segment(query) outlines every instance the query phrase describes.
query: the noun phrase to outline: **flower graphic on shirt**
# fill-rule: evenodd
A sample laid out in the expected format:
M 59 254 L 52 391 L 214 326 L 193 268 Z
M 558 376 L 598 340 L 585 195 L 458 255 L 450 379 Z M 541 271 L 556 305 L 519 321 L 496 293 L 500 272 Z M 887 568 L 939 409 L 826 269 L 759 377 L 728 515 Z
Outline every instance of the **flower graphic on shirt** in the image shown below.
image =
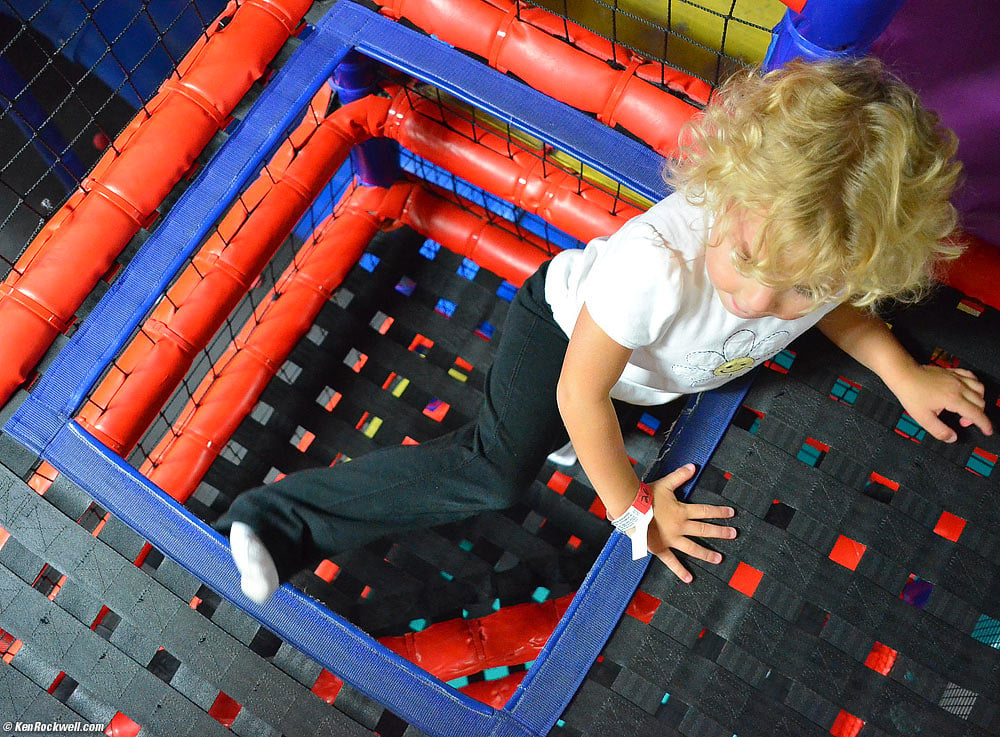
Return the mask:
M 685 359 L 686 363 L 673 365 L 674 370 L 688 379 L 692 388 L 712 382 L 718 378 L 731 378 L 744 373 L 761 361 L 769 358 L 780 350 L 789 335 L 788 331 L 777 331 L 759 340 L 754 330 L 744 328 L 737 331 L 726 339 L 720 351 L 712 350 L 689 352 Z

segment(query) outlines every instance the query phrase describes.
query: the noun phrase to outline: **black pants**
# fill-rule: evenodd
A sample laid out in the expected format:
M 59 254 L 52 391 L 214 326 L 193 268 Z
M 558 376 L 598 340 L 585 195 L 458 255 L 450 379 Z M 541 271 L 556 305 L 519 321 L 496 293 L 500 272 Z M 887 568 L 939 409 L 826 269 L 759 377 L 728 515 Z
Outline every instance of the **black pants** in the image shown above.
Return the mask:
M 456 431 L 423 444 L 380 449 L 343 464 L 293 473 L 274 483 L 249 490 L 237 498 L 215 527 L 226 535 L 233 521 L 243 521 L 255 530 L 273 556 L 282 580 L 330 555 L 359 546 L 386 535 L 461 520 L 482 511 L 507 508 L 516 502 L 537 476 L 549 453 L 568 439 L 556 405 L 556 385 L 569 339 L 555 323 L 544 296 L 545 265 L 524 283 L 510 306 L 494 361 L 486 377 L 483 403 L 477 419 Z

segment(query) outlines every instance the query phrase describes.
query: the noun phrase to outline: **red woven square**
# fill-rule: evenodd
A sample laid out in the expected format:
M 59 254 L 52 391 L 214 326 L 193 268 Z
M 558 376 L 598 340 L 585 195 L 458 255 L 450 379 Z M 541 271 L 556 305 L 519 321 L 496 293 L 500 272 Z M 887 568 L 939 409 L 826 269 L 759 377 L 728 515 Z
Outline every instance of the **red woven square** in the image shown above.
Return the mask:
M 330 705 L 334 703 L 343 685 L 343 681 L 325 669 L 321 671 L 311 690 Z
M 829 732 L 837 737 L 857 737 L 864 725 L 864 721 L 857 717 L 843 710 L 841 710 Z
M 600 497 L 595 494 L 595 497 L 588 510 L 588 512 L 601 519 L 607 519 L 607 510 Z
M 645 592 L 638 590 L 626 609 L 626 614 L 635 618 L 649 625 L 651 620 L 661 603 L 661 600 Z
M 866 546 L 858 542 L 843 535 L 840 535 L 829 555 L 830 559 L 851 570 L 856 570 L 859 563 L 866 550 Z
M 939 535 L 956 543 L 961 535 L 967 522 L 966 520 L 945 510 L 941 515 L 933 531 Z
M 301 452 L 306 452 L 307 450 L 315 439 L 315 434 L 310 431 L 304 430 L 296 443 L 294 443 L 295 447 Z
M 869 482 L 880 484 L 894 491 L 899 491 L 899 483 L 877 473 L 873 471 L 870 475 Z
M 442 421 L 450 409 L 450 404 L 439 399 L 434 398 L 426 406 L 423 411 L 424 415 L 438 422 Z
M 733 574 L 729 582 L 730 586 L 749 597 L 753 596 L 763 576 L 762 572 L 743 562 L 740 562 Z
M 572 477 L 556 470 L 552 475 L 547 483 L 548 487 L 560 494 L 564 494 L 569 485 L 572 480 Z
M 327 559 L 323 559 L 315 570 L 315 574 L 320 578 L 328 583 L 332 582 L 340 572 L 340 566 Z
M 896 660 L 898 653 L 893 649 L 877 641 L 873 646 L 865 661 L 865 665 L 884 676 L 888 676 Z
M 223 725 L 228 727 L 232 726 L 242 707 L 239 703 L 223 692 L 219 692 L 218 696 L 210 709 L 207 713 Z

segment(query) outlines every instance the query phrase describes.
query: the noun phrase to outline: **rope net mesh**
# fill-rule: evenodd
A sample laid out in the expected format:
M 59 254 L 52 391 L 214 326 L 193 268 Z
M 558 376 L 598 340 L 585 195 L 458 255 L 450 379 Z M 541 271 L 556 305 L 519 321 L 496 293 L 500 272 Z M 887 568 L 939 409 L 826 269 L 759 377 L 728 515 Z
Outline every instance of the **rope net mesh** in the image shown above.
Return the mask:
M 125 124 L 153 98 L 160 83 L 168 77 L 226 3 L 222 0 L 141 3 L 124 0 L 101 0 L 85 4 L 60 0 L 31 1 L 11 0 L 0 7 L 0 219 L 0 276 L 5 276 L 39 229 L 85 180 L 87 174 L 106 150 L 114 151 L 114 139 Z
M 570 190 L 582 195 L 590 186 L 604 190 L 609 197 L 607 209 L 613 216 L 627 211 L 627 205 L 645 209 L 654 203 L 624 186 L 613 178 L 602 174 L 584 162 L 493 116 L 464 103 L 452 95 L 431 85 L 403 80 L 402 92 L 406 106 L 436 124 L 443 123 L 450 133 L 499 152 L 512 162 L 531 157 L 536 163 L 520 165 L 544 179 L 559 171 L 571 175 Z M 467 186 L 461 191 L 475 197 L 473 203 L 489 209 L 501 209 L 503 217 L 490 213 L 490 219 L 505 228 L 504 222 L 519 223 L 526 215 L 523 208 L 500 204 L 504 200 L 495 196 L 489 201 L 490 194 L 474 186 Z M 434 180 L 427 161 L 404 152 L 404 168 L 422 166 L 420 178 Z M 444 188 L 457 191 L 457 180 L 454 173 L 438 168 L 444 176 L 452 176 L 452 183 Z M 385 76 L 381 84 L 388 88 L 401 81 L 397 76 Z M 560 246 L 559 235 L 549 240 L 551 245 Z M 585 245 L 577 241 L 565 244 L 575 247 Z M 550 246 L 545 252 L 551 256 L 556 252 Z M 526 231 L 515 231 L 515 235 L 524 235 Z
M 730 0 L 649 2 L 640 0 L 514 0 L 518 17 L 527 22 L 545 27 L 547 31 L 571 44 L 594 51 L 597 47 L 580 38 L 581 28 L 609 42 L 600 46 L 610 63 L 624 70 L 638 58 L 642 62 L 640 76 L 666 89 L 679 89 L 673 72 L 689 75 L 704 83 L 707 94 L 738 69 L 753 67 L 761 62 L 771 38 L 771 31 L 787 9 L 781 2 L 766 0 Z M 696 104 L 703 101 L 689 95 Z

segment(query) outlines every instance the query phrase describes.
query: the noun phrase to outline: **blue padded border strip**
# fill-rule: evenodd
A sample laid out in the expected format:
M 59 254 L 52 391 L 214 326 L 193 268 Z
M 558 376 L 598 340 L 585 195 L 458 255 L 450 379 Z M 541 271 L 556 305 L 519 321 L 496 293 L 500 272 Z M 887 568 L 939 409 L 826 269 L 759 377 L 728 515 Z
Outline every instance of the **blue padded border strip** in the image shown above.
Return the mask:
M 566 707 L 609 637 L 635 592 L 652 558 L 636 561 L 631 560 L 631 542 L 615 531 L 595 563 L 560 623 L 506 708 L 535 735 L 546 735 Z M 685 463 L 693 463 L 699 468 L 696 475 L 679 492 L 686 500 L 747 393 L 752 379 L 749 374 L 713 391 L 692 396 L 674 427 L 662 452 L 646 476 L 647 480 L 657 479 Z

